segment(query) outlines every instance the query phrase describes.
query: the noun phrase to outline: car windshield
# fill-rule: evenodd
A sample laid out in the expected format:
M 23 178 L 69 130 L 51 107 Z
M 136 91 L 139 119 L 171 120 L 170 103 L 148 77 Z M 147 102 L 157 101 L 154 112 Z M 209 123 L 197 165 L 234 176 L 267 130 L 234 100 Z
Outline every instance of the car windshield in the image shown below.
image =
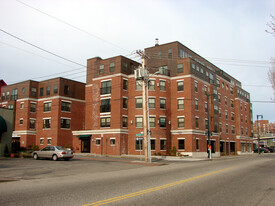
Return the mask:
M 57 149 L 60 150 L 64 150 L 66 149 L 60 146 L 56 146 Z

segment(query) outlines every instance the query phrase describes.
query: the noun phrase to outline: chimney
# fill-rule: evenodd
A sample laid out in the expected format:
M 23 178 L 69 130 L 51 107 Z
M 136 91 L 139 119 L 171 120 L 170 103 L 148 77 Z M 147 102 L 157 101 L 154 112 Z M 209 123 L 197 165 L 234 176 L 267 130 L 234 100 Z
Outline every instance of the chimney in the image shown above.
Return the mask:
M 159 44 L 158 38 L 156 38 L 155 41 L 155 46 L 158 46 Z

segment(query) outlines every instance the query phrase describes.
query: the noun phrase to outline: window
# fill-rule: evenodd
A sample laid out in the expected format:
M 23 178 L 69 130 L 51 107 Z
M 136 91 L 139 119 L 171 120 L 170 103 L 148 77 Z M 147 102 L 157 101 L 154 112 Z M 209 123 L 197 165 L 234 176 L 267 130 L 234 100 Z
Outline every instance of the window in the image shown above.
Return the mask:
M 196 128 L 199 128 L 199 118 L 197 117 L 196 116 L 195 121 Z
M 103 113 L 107 112 L 111 112 L 111 110 L 110 99 L 102 99 L 101 101 L 100 112 Z
M 54 94 L 57 94 L 58 92 L 58 85 L 56 83 L 54 86 Z
M 149 117 L 150 127 L 153 128 L 151 127 L 156 127 L 156 118 L 154 117 Z
M 227 97 L 225 97 L 225 105 L 227 105 Z
M 143 117 L 138 117 L 134 118 L 136 119 L 136 125 L 134 125 L 138 128 L 142 128 L 143 126 Z
M 137 80 L 136 83 L 136 91 L 142 91 L 142 81 L 141 80 Z
M 159 70 L 160 74 L 166 75 L 170 75 L 169 74 L 168 66 L 167 65 L 159 67 Z
M 23 125 L 23 119 L 20 119 L 19 122 L 20 125 Z
M 44 87 L 40 88 L 40 94 L 38 95 L 43 96 L 43 88 Z
M 115 70 L 115 63 L 113 62 L 111 63 L 110 63 L 109 67 L 109 71 L 112 72 L 116 71 Z M 104 74 L 104 71 L 103 72 Z
M 149 108 L 155 108 L 155 98 L 149 98 L 148 101 Z
M 234 100 L 231 100 L 231 107 L 234 108 Z
M 142 108 L 143 106 L 142 102 L 142 98 L 136 98 L 136 108 Z
M 169 49 L 168 52 L 168 58 L 172 58 L 172 49 Z
M 6 100 L 9 100 L 10 96 L 10 92 L 7 92 L 6 95 Z
M 128 118 L 127 117 L 123 117 L 123 127 L 127 127 L 128 125 L 127 126 Z
M 110 117 L 103 117 L 101 118 L 100 119 L 100 127 L 110 127 Z
M 192 63 L 191 65 L 193 70 L 194 69 L 196 68 L 195 64 Z
M 166 117 L 160 117 L 160 127 L 166 127 Z
M 206 101 L 205 104 L 205 112 L 208 112 L 208 105 Z
M 51 128 L 51 119 L 43 119 L 43 129 Z
M 178 150 L 185 150 L 185 139 L 178 139 Z
M 123 108 L 126 109 L 127 109 L 127 107 L 128 99 L 124 97 L 123 98 Z
M 44 112 L 48 112 L 51 111 L 51 107 L 52 103 L 51 102 L 48 102 L 44 103 Z
M 30 112 L 35 113 L 36 111 L 36 103 L 30 103 Z
M 63 111 L 70 112 L 71 110 L 71 103 L 69 102 L 61 101 L 61 111 Z
M 138 150 L 142 150 L 143 148 L 143 141 L 141 140 L 136 140 L 136 142 L 135 149 Z
M 160 98 L 160 109 L 166 109 L 166 99 L 162 98 Z
M 221 96 L 222 95 L 218 94 L 218 101 L 220 104 L 221 100 Z
M 162 80 L 160 80 L 160 91 L 166 91 L 166 82 Z
M 61 118 L 61 128 L 70 129 L 70 122 L 71 120 L 66 118 L 65 120 L 65 118 Z
M 234 113 L 231 113 L 231 120 L 234 121 Z
M 50 95 L 50 86 L 47 86 L 46 89 L 46 95 Z
M 3 91 L 2 96 L 2 101 L 6 100 L 5 99 L 5 93 Z
M 65 85 L 64 88 L 64 94 L 67 95 L 68 95 L 70 91 L 70 87 L 67 85 Z
M 221 117 L 221 108 L 219 108 L 219 117 Z
M 207 86 L 204 86 L 204 93 L 206 96 L 207 92 Z
M 31 96 L 33 97 L 37 97 L 37 88 L 31 88 Z
M 162 57 L 162 51 L 159 51 L 158 54 L 159 59 L 163 58 Z
M 197 137 L 196 142 L 196 150 L 199 150 L 199 139 Z
M 160 150 L 166 150 L 166 139 L 161 139 L 160 142 Z
M 47 145 L 51 145 L 52 143 L 52 138 L 47 138 Z
M 222 124 L 220 122 L 219 127 L 219 131 L 221 134 L 222 130 Z
M 127 69 L 128 67 L 126 62 L 122 62 L 122 70 L 123 72 L 127 72 Z
M 99 74 L 104 74 L 104 65 L 100 65 L 99 68 Z
M 151 145 L 151 150 L 155 150 L 155 139 L 150 139 Z
M 198 82 L 196 82 L 194 83 L 195 91 L 196 92 L 198 92 Z
M 235 128 L 236 127 L 232 126 L 232 134 L 235 134 Z
M 115 138 L 110 138 L 110 145 L 113 146 L 115 145 Z
M 26 88 L 24 86 L 22 89 L 22 93 L 24 94 L 26 90 Z
M 29 128 L 31 129 L 35 129 L 35 125 L 36 121 L 35 119 L 30 119 L 30 123 Z
M 184 81 L 178 81 L 177 84 L 177 91 L 184 91 Z
M 149 83 L 149 87 L 148 88 L 150 91 L 155 90 L 155 80 L 150 80 Z
M 178 105 L 178 109 L 184 109 L 184 99 L 178 99 L 177 101 Z
M 101 82 L 101 95 L 107 94 L 111 94 L 111 81 L 105 81 Z
M 228 133 L 228 125 L 226 123 L 226 133 Z
M 98 139 L 97 137 L 96 141 L 96 145 L 99 146 L 101 143 L 101 139 Z
M 183 64 L 178 64 L 177 67 L 177 72 L 179 73 L 183 73 Z
M 18 96 L 17 89 L 13 89 L 11 95 L 11 100 L 17 100 L 18 98 Z M 7 97 L 8 99 L 8 95 L 7 93 Z
M 200 71 L 200 67 L 198 66 L 196 66 L 196 70 L 199 72 Z
M 198 99 L 195 99 L 195 109 L 198 110 Z
M 184 119 L 184 117 L 178 117 L 178 128 L 184 128 L 185 124 Z
M 40 145 L 44 145 L 44 138 L 40 138 Z
M 20 103 L 20 109 L 23 109 L 24 107 L 24 102 Z
M 123 89 L 126 90 L 128 89 L 128 80 L 124 79 L 123 80 Z
M 233 94 L 233 89 L 234 88 L 230 87 L 230 93 Z

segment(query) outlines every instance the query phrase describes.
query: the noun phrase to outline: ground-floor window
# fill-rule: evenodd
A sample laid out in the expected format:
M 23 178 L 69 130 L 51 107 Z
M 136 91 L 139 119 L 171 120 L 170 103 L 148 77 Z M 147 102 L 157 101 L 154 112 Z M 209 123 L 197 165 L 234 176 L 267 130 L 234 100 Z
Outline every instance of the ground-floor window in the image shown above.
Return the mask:
M 247 146 L 247 150 L 248 152 L 252 152 L 252 143 L 248 143 Z
M 155 150 L 155 139 L 152 139 L 150 140 L 151 144 L 151 150 Z
M 185 139 L 178 139 L 178 150 L 185 150 Z
M 100 145 L 101 141 L 101 139 L 96 139 L 96 145 Z
M 143 148 L 143 141 L 141 140 L 136 140 L 136 145 L 135 146 L 136 150 L 142 150 Z
M 166 139 L 161 139 L 160 142 L 160 150 L 166 150 Z
M 230 142 L 230 152 L 233 152 L 231 153 L 235 152 L 235 142 Z
M 115 145 L 115 138 L 111 138 L 110 141 L 110 145 L 113 146 Z
M 199 150 L 199 139 L 197 137 L 196 142 L 196 150 Z
M 241 152 L 246 152 L 246 143 L 241 143 Z
M 52 138 L 47 138 L 47 144 L 50 145 L 52 144 Z
M 40 138 L 40 145 L 44 145 L 44 138 Z

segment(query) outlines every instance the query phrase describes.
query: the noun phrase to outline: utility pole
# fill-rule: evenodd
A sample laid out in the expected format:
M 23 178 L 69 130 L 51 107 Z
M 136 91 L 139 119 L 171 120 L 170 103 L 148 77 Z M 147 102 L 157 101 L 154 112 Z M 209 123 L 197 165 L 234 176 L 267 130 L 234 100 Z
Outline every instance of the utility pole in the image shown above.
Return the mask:
M 208 148 L 207 146 L 208 152 L 208 157 L 211 161 L 212 157 L 212 155 L 211 151 L 212 153 L 211 148 L 212 150 L 211 145 L 211 138 L 210 140 L 211 135 L 212 131 L 211 133 L 210 123 L 211 123 L 210 119 L 209 104 L 209 97 L 213 96 L 213 98 L 215 98 L 215 94 L 207 94 L 206 92 L 207 100 L 207 105 L 208 121 L 208 130 L 207 134 L 208 138 Z
M 263 115 L 257 115 L 257 126 L 258 140 L 258 154 L 260 154 L 260 139 L 259 128 L 259 124 L 258 119 L 260 116 L 263 120 Z
M 142 67 L 135 70 L 135 79 L 138 80 L 142 80 L 142 84 L 143 110 L 143 130 L 144 139 L 143 144 L 144 142 L 144 148 L 145 162 L 151 162 L 151 154 L 150 135 L 150 131 L 149 116 L 148 97 L 149 76 L 149 73 L 145 66 L 145 58 L 146 58 L 145 54 L 141 51 L 137 51 L 137 54 L 141 56 L 142 60 Z

